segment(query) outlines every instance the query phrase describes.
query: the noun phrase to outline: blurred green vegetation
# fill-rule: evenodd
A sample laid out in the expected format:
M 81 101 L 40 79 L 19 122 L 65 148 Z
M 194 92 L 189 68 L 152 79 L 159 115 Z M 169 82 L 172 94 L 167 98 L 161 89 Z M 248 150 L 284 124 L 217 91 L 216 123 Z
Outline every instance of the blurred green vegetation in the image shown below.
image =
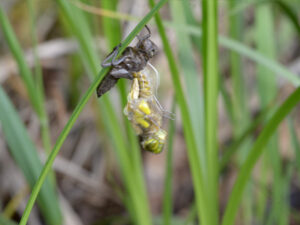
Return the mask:
M 103 148 L 114 150 L 114 156 L 124 186 L 117 187 L 118 196 L 130 217 L 116 214 L 115 219 L 104 218 L 99 224 L 197 224 L 212 225 L 255 224 L 280 225 L 297 224 L 298 212 L 290 207 L 291 188 L 299 183 L 299 168 L 300 159 L 298 135 L 299 111 L 297 107 L 300 100 L 299 75 L 290 70 L 289 64 L 300 61 L 300 3 L 294 0 L 219 1 L 215 0 L 187 1 L 143 1 L 145 16 L 140 18 L 124 12 L 123 7 L 130 1 L 117 1 L 57 0 L 53 2 L 26 0 L 26 4 L 20 1 L 11 6 L 3 4 L 0 9 L 0 19 L 2 33 L 0 43 L 5 45 L 0 50 L 6 53 L 10 52 L 16 62 L 28 103 L 38 118 L 42 147 L 48 158 L 43 167 L 38 154 L 39 144 L 34 142 L 14 105 L 16 101 L 9 93 L 9 87 L 0 86 L 0 125 L 7 148 L 32 189 L 27 206 L 21 217 L 21 225 L 26 224 L 36 199 L 43 218 L 47 224 L 59 225 L 63 223 L 63 214 L 57 191 L 59 184 L 51 168 L 53 163 L 72 128 L 89 100 L 94 104 L 92 108 L 100 137 L 107 139 L 109 144 Z M 176 112 L 176 120 L 169 121 L 168 138 L 166 146 L 165 186 L 159 215 L 153 215 L 150 209 L 151 199 L 148 195 L 143 163 L 144 157 L 139 145 L 139 140 L 121 109 L 126 105 L 128 90 L 127 81 L 120 81 L 117 86 L 117 95 L 109 93 L 97 100 L 93 97 L 97 86 L 109 69 L 101 69 L 101 60 L 118 44 L 122 42 L 121 53 L 143 29 L 147 23 L 151 28 L 153 40 L 159 40 L 164 65 L 154 64 L 159 69 L 168 68 L 172 85 L 161 83 L 161 87 L 172 87 L 160 93 L 174 92 L 174 100 L 172 111 Z M 37 49 L 43 42 L 57 37 L 74 40 L 79 48 L 68 58 L 69 64 L 63 65 L 69 74 L 67 78 L 68 86 L 66 107 L 71 113 L 66 124 L 57 139 L 52 143 L 51 124 L 47 107 L 47 91 L 46 74 Z M 184 215 L 178 215 L 174 210 L 176 202 L 173 198 L 175 140 L 182 131 L 192 181 L 193 197 Z M 48 35 L 41 37 L 39 19 L 48 6 L 51 10 L 51 18 L 54 25 Z M 23 51 L 25 46 L 33 49 L 33 70 L 29 64 Z M 288 139 L 292 157 L 285 155 L 282 149 L 282 138 Z M 282 122 L 286 124 L 288 119 L 288 131 L 284 135 L 276 130 Z M 3 215 L 0 219 L 0 224 L 14 224 L 13 219 Z M 123 39 L 124 27 L 129 24 L 135 28 Z M 81 84 L 87 75 L 90 86 L 85 90 Z M 15 22 L 16 16 L 25 14 L 29 16 L 23 21 Z M 226 138 L 221 136 L 222 126 L 226 126 Z M 18 34 L 27 30 L 26 38 Z M 18 29 L 17 23 L 27 27 Z M 109 150 L 103 157 L 110 157 Z M 97 48 L 99 41 L 104 47 Z

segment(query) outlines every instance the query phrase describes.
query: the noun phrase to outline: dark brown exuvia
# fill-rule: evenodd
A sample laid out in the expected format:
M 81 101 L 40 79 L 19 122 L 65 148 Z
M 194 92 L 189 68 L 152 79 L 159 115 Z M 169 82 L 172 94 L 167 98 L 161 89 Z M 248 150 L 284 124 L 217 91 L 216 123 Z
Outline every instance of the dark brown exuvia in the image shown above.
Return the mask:
M 144 69 L 149 59 L 156 55 L 158 50 L 157 46 L 149 39 L 151 35 L 150 29 L 146 26 L 145 26 L 148 32 L 149 33 L 142 37 L 136 36 L 139 40 L 135 47 L 127 47 L 122 54 L 117 60 L 116 58 L 118 54 L 121 44 L 115 47 L 111 53 L 106 57 L 102 63 L 102 67 L 111 67 L 110 71 L 107 74 L 100 83 L 97 88 L 97 96 L 100 97 L 114 86 L 120 78 L 124 78 L 132 80 L 133 78 L 132 73 L 140 71 Z M 111 62 L 107 61 L 111 60 Z

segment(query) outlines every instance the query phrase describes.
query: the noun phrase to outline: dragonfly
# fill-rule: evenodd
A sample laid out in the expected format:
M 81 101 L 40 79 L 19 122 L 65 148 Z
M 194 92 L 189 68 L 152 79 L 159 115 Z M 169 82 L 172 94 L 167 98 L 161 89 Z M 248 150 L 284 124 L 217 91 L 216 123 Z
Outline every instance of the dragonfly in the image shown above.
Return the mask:
M 148 32 L 147 34 L 141 37 L 137 35 L 138 43 L 133 47 L 127 47 L 118 59 L 117 58 L 121 44 L 115 47 L 111 53 L 107 56 L 101 64 L 103 68 L 108 67 L 112 67 L 107 74 L 100 83 L 97 88 L 97 94 L 98 98 L 107 92 L 113 87 L 115 86 L 119 79 L 123 78 L 133 80 L 133 73 L 139 72 L 145 68 L 149 60 L 155 56 L 158 52 L 158 48 L 155 43 L 150 40 L 151 32 L 147 25 L 145 26 Z
M 114 86 L 120 78 L 132 80 L 131 88 L 127 98 L 127 104 L 124 109 L 124 113 L 132 125 L 136 133 L 140 138 L 141 147 L 145 150 L 157 154 L 163 150 L 167 137 L 167 132 L 162 127 L 163 116 L 170 117 L 171 114 L 164 110 L 156 97 L 156 94 L 159 83 L 159 75 L 157 70 L 148 61 L 157 54 L 158 48 L 154 42 L 150 40 L 151 33 L 149 28 L 146 26 L 148 33 L 142 37 L 138 36 L 138 43 L 133 47 L 127 47 L 119 59 L 116 59 L 121 45 L 116 46 L 112 52 L 106 57 L 102 64 L 102 67 L 112 66 L 110 70 L 100 83 L 97 89 L 97 96 L 100 97 Z
M 158 73 L 156 69 L 149 63 L 148 64 L 154 70 L 155 76 L 146 68 L 141 71 L 133 73 L 133 80 L 130 92 L 127 98 L 127 104 L 124 109 L 124 113 L 131 122 L 135 131 L 140 137 L 141 141 L 141 145 L 144 150 L 149 151 L 156 154 L 162 152 L 164 146 L 166 141 L 167 136 L 167 132 L 162 128 L 162 121 L 163 117 L 169 113 L 164 110 L 157 99 L 155 95 L 158 84 Z

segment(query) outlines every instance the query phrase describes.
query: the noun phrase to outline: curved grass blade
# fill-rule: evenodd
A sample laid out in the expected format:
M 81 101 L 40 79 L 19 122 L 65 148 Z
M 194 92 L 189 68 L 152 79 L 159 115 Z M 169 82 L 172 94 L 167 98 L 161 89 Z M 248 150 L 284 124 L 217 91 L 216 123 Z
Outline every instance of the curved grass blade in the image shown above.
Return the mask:
M 0 6 L 0 23 L 1 23 L 4 36 L 13 55 L 18 65 L 20 77 L 21 77 L 24 83 L 27 90 L 28 95 L 33 108 L 38 115 L 41 126 L 43 144 L 46 152 L 49 153 L 51 147 L 49 130 L 48 117 L 44 105 L 44 96 L 42 78 L 40 73 L 38 77 L 38 82 L 34 81 L 32 73 L 29 67 L 26 62 L 25 57 L 22 51 L 22 49 L 12 28 L 2 8 Z M 32 11 L 30 2 L 29 0 L 29 7 L 31 11 Z M 35 60 L 37 60 L 36 53 L 34 50 L 35 54 Z
M 258 64 L 264 66 L 270 70 L 274 72 L 274 74 L 278 75 L 285 79 L 289 81 L 296 86 L 300 86 L 300 79 L 298 75 L 293 73 L 287 69 L 279 63 L 275 61 L 248 47 L 237 41 L 221 35 L 219 35 L 219 44 L 224 47 L 236 52 L 252 60 Z M 189 26 L 185 27 L 180 27 L 183 33 L 184 32 L 188 32 L 191 34 L 197 35 L 198 36 L 202 36 L 202 31 L 198 28 L 194 26 Z M 173 24 L 168 24 L 172 27 L 176 25 Z
M 231 158 L 245 141 L 250 136 L 254 133 L 254 132 L 263 122 L 270 114 L 271 109 L 271 105 L 268 106 L 268 107 L 257 116 L 257 118 L 254 118 L 250 124 L 248 126 L 234 142 L 231 146 L 224 150 L 224 154 L 220 161 L 219 171 L 223 171 Z
M 36 91 L 34 82 L 32 74 L 28 66 L 25 61 L 25 57 L 22 51 L 22 49 L 17 39 L 5 13 L 3 9 L 0 6 L 0 21 L 2 28 L 4 36 L 17 63 L 19 67 L 20 75 L 26 85 L 29 97 L 35 111 L 39 112 L 40 108 L 39 103 L 36 96 Z
M 294 26 L 298 33 L 299 36 L 300 34 L 300 22 L 298 18 L 297 12 L 288 4 L 288 2 L 280 0 L 278 0 L 276 1 L 272 2 L 278 5 L 281 10 L 290 20 Z
M 155 19 L 161 38 L 168 61 L 170 70 L 172 75 L 172 79 L 175 90 L 175 97 L 180 109 L 183 123 L 183 127 L 185 139 L 187 144 L 188 154 L 190 164 L 193 178 L 195 194 L 198 216 L 202 224 L 210 224 L 210 219 L 207 207 L 208 200 L 205 191 L 204 181 L 204 177 L 201 165 L 201 161 L 199 158 L 198 149 L 193 131 L 191 118 L 185 95 L 181 84 L 179 72 L 175 59 L 164 28 L 159 14 L 156 14 Z M 154 0 L 149 0 L 149 4 L 152 8 L 154 5 Z
M 105 127 L 108 132 L 119 162 L 121 172 L 123 176 L 125 185 L 128 192 L 127 202 L 125 204 L 131 214 L 132 219 L 138 224 L 151 224 L 150 212 L 146 194 L 146 189 L 143 178 L 140 151 L 135 134 L 130 126 L 129 121 L 126 119 L 128 139 L 120 129 L 121 124 L 112 105 L 109 95 L 105 95 L 98 102 L 97 109 L 102 116 Z M 85 63 L 89 77 L 91 80 L 97 75 L 100 59 L 92 44 L 93 43 L 92 32 L 88 27 L 89 24 L 84 14 L 80 10 L 63 0 L 58 0 L 59 5 L 65 17 L 72 32 L 77 40 L 78 40 L 81 52 L 80 56 Z M 125 89 L 121 87 L 121 100 L 125 106 L 126 98 Z M 129 146 L 127 140 L 129 140 Z
M 99 73 L 97 77 L 93 82 L 73 112 L 69 120 L 58 138 L 54 147 L 49 156 L 36 184 L 33 189 L 25 210 L 20 222 L 20 225 L 24 225 L 26 224 L 32 208 L 39 192 L 54 161 L 63 143 L 77 119 L 79 115 L 90 98 L 94 93 L 98 85 L 103 78 L 106 73 L 108 72 L 109 68 L 103 68 Z M 166 2 L 166 0 L 162 0 L 156 4 L 152 9 L 137 25 L 134 29 L 123 42 L 123 44 L 120 49 L 120 55 L 126 47 L 143 28 L 146 24 L 154 15 Z
M 227 205 L 223 219 L 222 225 L 233 225 L 238 208 L 240 202 L 248 180 L 251 174 L 252 169 L 263 152 L 264 148 L 268 142 L 271 137 L 274 133 L 282 120 L 286 118 L 289 112 L 299 103 L 300 99 L 300 88 L 297 88 L 284 102 L 270 119 L 255 142 L 249 153 L 245 162 L 241 168 L 235 183 Z
M 30 139 L 26 130 L 16 111 L 0 85 L 0 122 L 2 130 L 12 155 L 19 167 L 23 172 L 26 179 L 32 188 L 33 187 L 38 178 L 39 174 L 42 169 L 42 164 L 37 154 L 37 151 L 34 145 Z M 58 200 L 54 188 L 53 184 L 47 178 L 38 198 L 38 203 L 41 210 L 48 224 L 55 225 L 61 224 L 62 220 L 61 214 L 59 208 Z
M 264 4 L 272 4 L 277 5 L 282 12 L 289 18 L 291 22 L 294 26 L 300 36 L 300 23 L 298 19 L 297 12 L 293 9 L 291 5 L 293 3 L 281 0 L 253 0 L 255 1 L 250 1 L 240 4 L 242 3 L 239 4 L 234 8 L 230 11 L 230 15 L 233 16 L 236 14 L 246 10 L 248 7 L 253 6 L 259 7 Z
M 258 64 L 260 64 L 264 66 L 272 71 L 276 74 L 286 79 L 292 83 L 296 86 L 300 86 L 300 78 L 295 74 L 286 69 L 286 68 L 279 63 L 269 58 L 264 56 L 258 52 L 250 48 L 235 40 L 234 40 L 222 35 L 219 35 L 219 43 L 221 46 L 236 52 L 252 60 Z M 195 26 L 189 25 L 190 26 L 183 27 L 179 27 L 182 32 L 184 32 L 195 35 L 196 36 L 202 36 L 202 32 L 199 28 Z M 176 26 L 174 23 L 166 22 L 162 23 L 167 26 L 172 28 Z M 130 21 L 131 19 L 121 17 L 121 18 L 126 19 Z M 116 19 L 120 19 L 118 16 Z M 116 17 L 111 17 L 114 18 Z

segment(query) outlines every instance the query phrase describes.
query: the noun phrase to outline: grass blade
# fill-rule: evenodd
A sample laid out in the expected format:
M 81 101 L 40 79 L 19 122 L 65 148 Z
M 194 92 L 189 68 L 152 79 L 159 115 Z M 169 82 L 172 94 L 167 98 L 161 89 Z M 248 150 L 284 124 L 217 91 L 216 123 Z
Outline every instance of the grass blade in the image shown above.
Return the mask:
M 295 74 L 291 72 L 279 63 L 271 59 L 252 49 L 237 41 L 221 35 L 219 35 L 219 42 L 220 46 L 227 48 L 240 54 L 252 60 L 258 64 L 264 66 L 273 72 L 277 75 L 287 80 L 296 86 L 300 86 L 300 78 Z M 202 36 L 202 31 L 197 28 L 198 27 L 192 26 L 188 26 L 180 29 L 185 32 L 199 36 Z
M 175 59 L 164 28 L 159 14 L 155 14 L 155 19 L 161 39 L 163 44 L 164 50 L 168 60 L 170 70 L 172 75 L 172 79 L 175 90 L 175 97 L 180 109 L 183 123 L 183 129 L 188 151 L 188 156 L 191 168 L 194 185 L 195 194 L 198 216 L 202 224 L 209 224 L 210 219 L 206 203 L 208 202 L 207 196 L 205 194 L 205 190 L 203 174 L 201 163 L 201 161 L 198 154 L 200 150 L 197 147 L 196 138 L 193 133 L 192 122 L 189 110 L 184 92 L 181 84 L 179 72 Z M 152 8 L 154 5 L 154 0 L 149 0 L 149 4 Z
M 198 153 L 201 160 L 202 170 L 205 171 L 205 167 L 204 134 L 204 111 L 203 94 L 201 88 L 200 81 L 200 77 L 195 65 L 194 60 L 193 53 L 193 49 L 191 41 L 191 37 L 187 33 L 181 32 L 180 27 L 186 26 L 187 24 L 184 13 L 184 5 L 183 1 L 170 1 L 170 4 L 172 15 L 173 20 L 176 25 L 175 28 L 178 46 L 178 55 L 179 59 L 178 63 L 180 64 L 182 69 L 185 87 L 187 96 L 189 96 L 188 101 L 188 105 L 190 110 L 193 128 L 194 136 L 198 138 L 196 138 L 197 148 L 203 150 Z
M 24 126 L 13 106 L 0 85 L 0 120 L 2 129 L 12 155 L 20 168 L 23 172 L 27 180 L 31 187 L 34 186 L 39 174 L 42 169 L 42 164 L 38 157 L 36 148 L 30 139 Z M 58 200 L 52 183 L 47 178 L 38 198 L 38 202 L 41 210 L 48 224 L 55 225 L 61 224 L 62 220 L 59 208 Z
M 0 215 L 0 224 L 3 225 L 18 225 L 16 223 L 6 218 L 2 215 Z
M 38 103 L 39 107 L 38 115 L 40 120 L 41 126 L 41 133 L 43 145 L 46 153 L 49 154 L 49 153 L 51 149 L 51 142 L 48 118 L 45 108 L 45 104 L 44 87 L 43 79 L 42 68 L 39 61 L 37 53 L 37 47 L 38 43 L 37 36 L 35 20 L 35 8 L 33 0 L 27 0 L 27 4 L 29 9 L 30 19 L 30 24 L 32 40 L 34 57 L 35 67 L 35 75 L 36 79 L 35 81 L 36 91 L 36 95 L 35 95 L 39 104 Z M 53 176 L 54 178 L 54 173 Z
M 241 200 L 242 195 L 251 174 L 251 172 L 255 164 L 263 152 L 264 148 L 268 142 L 270 138 L 276 130 L 282 120 L 285 119 L 289 112 L 299 103 L 300 99 L 300 88 L 297 88 L 284 102 L 270 119 L 262 131 L 249 152 L 249 154 L 245 162 L 241 168 L 235 183 L 227 205 L 223 219 L 222 225 L 233 225 L 239 204 Z
M 99 73 L 97 77 L 93 82 L 73 112 L 69 120 L 58 138 L 54 147 L 49 156 L 36 184 L 33 189 L 25 210 L 19 225 L 25 225 L 27 222 L 30 213 L 38 194 L 55 159 L 63 143 L 66 138 L 79 115 L 90 98 L 94 93 L 98 85 L 103 78 L 106 73 L 108 72 L 109 68 L 103 68 Z M 166 0 L 162 0 L 154 6 L 152 9 L 137 25 L 134 29 L 123 42 L 123 44 L 120 49 L 120 54 L 145 25 L 154 15 L 166 2 Z M 141 224 L 144 224 L 143 219 Z
M 38 78 L 38 82 L 34 82 L 32 73 L 27 64 L 21 47 L 11 26 L 6 15 L 0 6 L 0 22 L 2 26 L 3 34 L 16 61 L 19 69 L 19 73 L 24 83 L 28 93 L 31 104 L 38 116 L 41 127 L 41 134 L 43 142 L 43 146 L 46 153 L 50 153 L 49 152 L 51 148 L 49 126 L 48 117 L 44 105 L 44 96 L 42 78 L 42 74 L 39 74 Z M 54 173 L 52 173 L 51 177 L 53 177 L 52 181 L 54 182 Z M 29 1 L 29 8 L 31 6 Z M 37 61 L 35 54 L 35 59 L 37 63 Z
M 151 223 L 150 211 L 148 207 L 148 204 L 142 171 L 140 149 L 137 143 L 137 139 L 135 134 L 130 126 L 129 122 L 126 118 L 127 137 L 121 132 L 119 120 L 113 107 L 108 95 L 104 95 L 98 103 L 98 109 L 103 116 L 105 125 L 110 137 L 119 162 L 120 168 L 124 178 L 124 182 L 129 193 L 127 203 L 125 203 L 131 213 L 132 218 L 136 221 L 137 224 L 147 224 Z M 90 79 L 97 75 L 100 60 L 97 53 L 91 44 L 93 42 L 92 33 L 88 27 L 88 22 L 82 12 L 67 2 L 59 0 L 58 2 L 70 27 L 72 28 L 72 32 L 80 44 L 81 54 L 82 59 L 85 63 L 88 71 Z M 127 100 L 126 97 L 125 88 L 121 85 L 119 85 L 121 92 L 121 100 L 124 106 Z M 83 25 L 85 27 L 84 32 L 81 31 Z M 78 26 L 79 23 L 82 26 Z
M 249 118 L 249 113 L 246 104 L 246 91 L 245 87 L 243 74 L 242 69 L 243 63 L 241 57 L 235 52 L 230 52 L 230 68 L 232 87 L 232 95 L 231 95 L 233 107 L 234 117 L 234 127 L 233 131 L 235 132 L 234 135 L 236 136 L 240 135 L 241 131 L 247 126 Z M 230 37 L 235 40 L 241 40 L 243 32 L 243 14 L 237 14 L 229 17 L 230 27 L 229 26 Z M 230 11 L 232 9 L 241 3 L 237 1 L 228 1 L 228 7 Z
M 283 190 L 282 191 L 283 185 L 282 166 L 278 146 L 278 134 L 275 132 L 266 147 L 267 150 L 263 157 L 263 166 L 260 178 L 260 182 L 262 186 L 259 193 L 258 216 L 262 223 L 269 225 L 280 220 L 280 212 L 285 205 L 276 204 L 276 202 L 280 202 L 284 196 L 282 196 Z M 264 55 L 272 59 L 276 59 L 276 50 L 274 24 L 274 20 L 271 5 L 267 4 L 263 4 L 256 8 L 256 41 L 257 49 Z M 262 108 L 266 107 L 269 102 L 277 96 L 277 82 L 272 72 L 262 66 L 258 66 L 257 69 L 258 91 Z M 267 188 L 267 179 L 269 175 L 269 170 L 271 170 L 273 174 L 273 183 L 271 187 L 271 192 L 270 197 L 275 204 L 272 204 L 267 217 L 266 214 L 267 199 L 269 190 Z
M 280 0 L 275 1 L 273 2 L 278 5 L 281 10 L 290 20 L 294 26 L 298 33 L 299 36 L 300 34 L 300 24 L 297 13 L 291 5 L 290 6 L 287 2 Z
M 176 118 L 173 119 L 175 120 L 171 120 L 169 124 L 168 137 L 168 145 L 166 161 L 166 171 L 164 188 L 163 201 L 163 224 L 166 225 L 171 225 L 172 213 L 172 184 L 173 170 L 172 172 L 173 166 L 173 145 L 174 137 L 176 129 L 176 125 L 175 124 Z M 172 112 L 176 111 L 175 110 L 175 105 L 176 107 L 175 100 L 173 101 Z
M 300 171 L 300 145 L 295 128 L 291 118 L 289 118 L 288 121 L 288 125 L 290 133 L 292 146 L 294 150 L 295 159 L 296 163 L 297 170 Z
M 251 124 L 249 124 L 246 128 L 241 134 L 241 135 L 236 138 L 233 144 L 224 150 L 224 154 L 220 161 L 220 165 L 219 167 L 220 171 L 224 170 L 226 166 L 227 164 L 228 166 L 229 161 L 233 155 L 237 152 L 243 143 L 254 133 L 257 128 L 263 124 L 263 123 L 267 118 L 270 114 L 271 108 L 271 106 L 269 106 L 256 117 L 258 118 L 253 119 Z
M 203 30 L 202 45 L 202 58 L 203 64 L 205 111 L 205 142 L 206 150 L 207 172 L 207 178 L 208 186 L 207 193 L 209 197 L 208 207 L 209 207 L 210 225 L 217 225 L 219 213 L 218 206 L 218 189 L 219 185 L 218 180 L 219 180 L 218 157 L 217 125 L 218 121 L 218 107 L 219 79 L 218 50 L 218 29 L 217 0 L 202 0 L 202 12 L 203 16 L 202 23 Z
M 35 111 L 39 113 L 39 104 L 36 97 L 36 93 L 35 86 L 31 72 L 28 66 L 25 61 L 25 57 L 22 51 L 22 49 L 19 43 L 9 22 L 7 17 L 4 12 L 4 11 L 0 6 L 0 21 L 5 39 L 7 40 L 8 44 L 13 55 L 16 60 L 19 67 L 20 75 L 24 82 L 28 92 L 29 97 Z

